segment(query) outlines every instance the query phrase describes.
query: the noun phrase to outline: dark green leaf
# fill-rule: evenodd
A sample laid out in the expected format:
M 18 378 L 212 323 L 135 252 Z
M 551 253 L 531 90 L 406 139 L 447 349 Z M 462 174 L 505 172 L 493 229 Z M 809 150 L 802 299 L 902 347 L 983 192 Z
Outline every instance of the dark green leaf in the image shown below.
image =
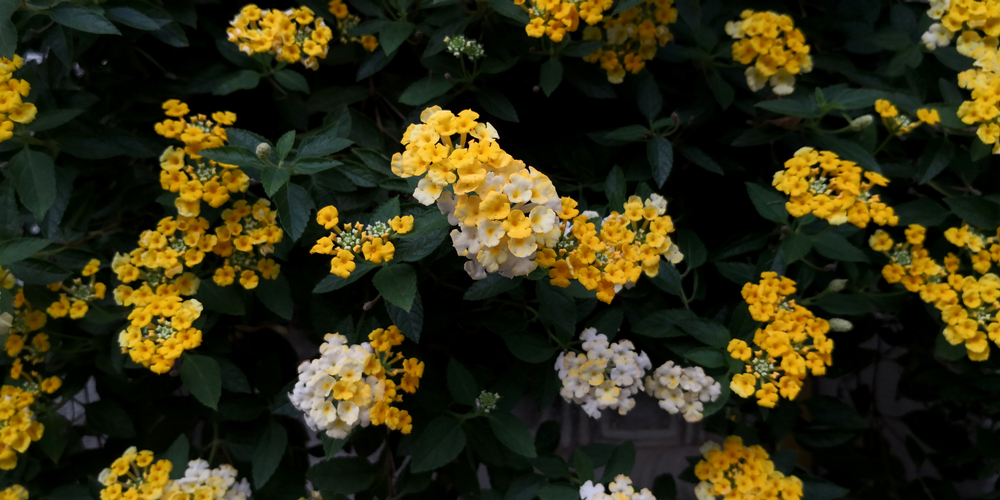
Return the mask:
M 781 243 L 780 249 L 783 254 L 786 264 L 791 264 L 806 256 L 812 248 L 812 239 L 804 234 L 798 233 L 789 233 Z
M 869 258 L 864 252 L 853 245 L 842 236 L 831 232 L 827 232 L 814 238 L 813 243 L 813 247 L 823 256 L 833 260 L 837 260 L 845 262 L 869 262 Z
M 47 154 L 25 148 L 10 159 L 8 163 L 8 170 L 16 184 L 18 195 L 24 205 L 35 215 L 36 221 L 41 222 L 45 214 L 52 205 L 56 197 L 56 189 L 55 166 L 51 157 Z
M 453 84 L 441 76 L 434 75 L 417 81 L 412 84 L 403 91 L 399 98 L 399 102 L 412 106 L 420 106 L 432 100 L 445 94 L 452 88 Z
M 715 347 L 726 347 L 730 339 L 730 333 L 724 326 L 716 322 L 699 318 L 694 318 L 680 322 L 679 326 L 684 331 L 698 340 L 708 345 Z
M 693 163 L 701 167 L 710 172 L 721 175 L 725 175 L 721 166 L 699 148 L 690 145 L 686 145 L 679 148 L 680 154 Z
M 218 364 L 212 357 L 192 354 L 184 354 L 180 370 L 181 380 L 199 402 L 214 410 L 218 408 L 218 403 L 222 389 L 221 372 Z
M 414 228 L 410 232 L 396 240 L 396 258 L 405 262 L 413 262 L 423 259 L 435 251 L 442 242 L 447 239 L 449 233 L 452 229 L 445 215 L 436 210 L 431 210 L 414 218 Z
M 290 171 L 284 168 L 276 168 L 268 167 L 263 170 L 261 176 L 261 180 L 267 195 L 272 197 L 283 187 L 287 184 L 290 179 L 291 175 Z
M 215 95 L 227 95 L 239 90 L 254 89 L 260 84 L 260 74 L 255 70 L 243 69 L 232 74 L 219 83 L 214 89 L 212 93 Z
M 132 438 L 136 436 L 135 428 L 132 419 L 120 404 L 111 399 L 103 400 L 84 405 L 87 424 L 95 429 L 101 434 L 106 434 L 110 437 L 119 438 Z
M 755 106 L 768 111 L 783 115 L 805 118 L 811 118 L 819 115 L 819 111 L 814 100 L 806 100 L 795 98 L 783 98 L 758 102 Z
M 237 146 L 226 146 L 202 150 L 200 153 L 203 156 L 221 163 L 235 165 L 239 167 L 247 167 L 259 169 L 267 168 L 263 162 L 255 154 L 256 144 L 252 149 L 247 147 Z
M 287 182 L 284 187 L 279 190 L 274 194 L 273 199 L 277 208 L 279 222 L 284 230 L 293 242 L 299 239 L 310 219 L 310 213 L 314 206 L 313 200 L 305 189 L 297 184 Z
M 165 26 L 170 23 L 170 18 L 152 17 L 130 6 L 114 6 L 106 9 L 105 13 L 106 17 L 113 21 L 141 30 L 148 31 L 155 31 Z
M 735 91 L 731 85 L 723 79 L 721 75 L 716 71 L 712 71 L 709 75 L 709 86 L 716 100 L 722 109 L 725 110 L 733 103 L 735 96 Z
M 83 32 L 99 34 L 108 34 L 121 35 L 120 31 L 109 21 L 103 16 L 96 11 L 82 6 L 71 4 L 63 3 L 52 9 L 49 13 L 52 20 L 63 25 Z
M 241 316 L 245 314 L 245 307 L 244 302 L 236 288 L 239 285 L 233 284 L 226 287 L 221 287 L 210 280 L 203 280 L 199 286 L 196 298 L 203 304 L 206 309 L 220 312 L 232 315 Z
M 44 260 L 32 258 L 20 261 L 11 265 L 10 270 L 17 278 L 28 284 L 46 285 L 59 282 L 71 276 L 73 273 L 58 265 Z
M 258 299 L 270 310 L 282 318 L 291 321 L 294 307 L 292 299 L 292 291 L 285 274 L 280 274 L 273 279 L 260 279 L 257 287 L 253 290 Z
M 563 68 L 561 62 L 556 58 L 551 58 L 541 65 L 540 86 L 546 96 L 550 96 L 558 87 L 562 80 L 563 76 Z
M 23 260 L 30 257 L 45 248 L 51 243 L 49 240 L 41 238 L 17 238 L 4 241 L 0 241 L 0 266 L 8 266 L 13 263 Z
M 464 405 L 473 406 L 480 393 L 479 387 L 472 375 L 465 367 L 454 359 L 450 359 L 448 364 L 447 371 L 447 382 L 448 388 L 454 400 Z
M 337 168 L 344 164 L 340 161 L 324 158 L 306 158 L 295 161 L 289 168 L 293 174 L 302 174 L 313 175 L 330 169 Z
M 932 142 L 926 149 L 924 153 L 929 160 L 926 169 L 921 177 L 920 184 L 925 184 L 930 181 L 944 170 L 951 162 L 954 157 L 955 151 L 954 144 L 949 140 L 941 140 Z
M 754 280 L 754 272 L 755 266 L 747 263 L 725 262 L 716 262 L 715 265 L 718 270 L 724 277 L 737 284 L 741 285 Z
M 260 489 L 271 479 L 285 453 L 288 443 L 287 432 L 283 426 L 272 420 L 259 438 L 254 448 L 252 459 L 252 476 L 255 489 Z
M 846 139 L 827 134 L 817 134 L 813 136 L 816 143 L 820 148 L 832 151 L 847 160 L 855 161 L 859 166 L 878 173 L 882 172 L 881 168 L 872 154 L 863 147 L 857 143 Z
M 185 476 L 186 465 L 190 459 L 190 443 L 185 433 L 181 433 L 174 441 L 165 453 L 161 454 L 161 458 L 168 460 L 174 465 L 170 472 L 170 478 L 175 480 Z
M 83 110 L 77 109 L 60 109 L 56 110 L 39 112 L 35 120 L 26 125 L 27 130 L 35 132 L 50 130 L 62 125 L 70 121 L 83 112 Z
M 727 366 L 727 355 L 719 349 L 708 347 L 698 347 L 687 351 L 683 354 L 686 358 L 699 365 L 709 368 L 719 368 Z
M 383 25 L 379 33 L 379 43 L 384 53 L 388 55 L 396 51 L 406 40 L 415 29 L 415 25 L 411 23 L 403 21 L 397 21 L 395 22 L 388 22 Z
M 622 210 L 626 199 L 626 183 L 624 173 L 620 167 L 616 165 L 611 170 L 605 180 L 605 194 L 608 200 L 610 209 L 615 210 Z
M 463 298 L 470 301 L 486 299 L 516 288 L 520 285 L 523 280 L 522 276 L 514 279 L 507 278 L 497 273 L 489 274 L 485 279 L 475 281 L 464 294 Z
M 772 188 L 762 186 L 758 184 L 746 182 L 747 191 L 751 201 L 759 214 L 766 219 L 779 223 L 786 223 L 788 218 L 788 213 L 785 207 L 786 200 L 784 195 Z
M 942 201 L 946 203 L 953 213 L 971 225 L 986 230 L 991 230 L 1000 226 L 1000 205 L 979 197 L 969 196 L 964 196 L 960 197 L 946 198 Z
M 415 270 L 409 264 L 390 264 L 379 270 L 373 278 L 373 284 L 385 299 L 405 311 L 410 312 L 417 290 L 417 279 Z
M 409 312 L 405 311 L 391 302 L 385 301 L 387 311 L 391 320 L 401 331 L 405 337 L 416 343 L 419 343 L 424 320 L 424 310 L 419 291 L 414 297 L 413 303 Z
M 635 464 L 636 454 L 636 449 L 633 441 L 627 441 L 614 448 L 608 461 L 600 482 L 606 484 L 612 482 L 617 475 L 622 474 L 627 475 L 631 473 Z
M 315 286 L 312 293 L 325 293 L 337 290 L 358 280 L 370 271 L 377 267 L 366 262 L 357 262 L 354 270 L 347 279 L 331 274 L 325 277 Z
M 296 132 L 292 130 L 282 135 L 282 137 L 278 140 L 275 153 L 277 154 L 279 162 L 285 159 L 290 151 L 296 136 Z
M 413 445 L 412 458 L 410 469 L 414 473 L 434 470 L 450 462 L 460 454 L 466 443 L 466 436 L 459 421 L 451 416 L 441 415 L 430 422 Z
M 515 108 L 504 94 L 492 89 L 479 89 L 475 94 L 478 103 L 482 106 L 485 111 L 502 120 L 518 123 L 519 119 Z
M 638 334 L 646 337 L 657 338 L 662 338 L 683 336 L 683 334 L 678 328 L 681 323 L 690 320 L 697 318 L 690 310 L 682 309 L 676 309 L 674 310 L 661 310 L 644 316 L 640 322 L 633 327 L 633 331 Z
M 502 337 L 511 353 L 517 358 L 530 363 L 540 363 L 549 361 L 557 349 L 551 347 L 548 341 L 537 334 L 522 332 L 517 333 L 509 333 Z
M 578 449 L 573 452 L 570 460 L 570 464 L 577 473 L 580 481 L 591 481 L 595 479 L 593 463 L 589 456 L 584 453 L 579 449 Z
M 366 489 L 372 485 L 379 476 L 379 472 L 363 457 L 338 457 L 328 459 L 317 464 L 309 469 L 306 474 L 306 479 L 312 483 L 313 487 L 319 490 L 344 495 L 350 495 Z
M 657 135 L 651 138 L 647 143 L 647 157 L 651 167 L 653 178 L 657 186 L 661 188 L 671 173 L 674 161 L 674 152 L 672 143 L 665 138 Z
M 274 78 L 283 88 L 294 91 L 310 94 L 310 88 L 304 76 L 294 71 L 286 69 L 283 69 L 273 74 Z
M 489 424 L 494 434 L 501 443 L 512 451 L 524 457 L 533 458 L 537 456 L 531 434 L 527 427 L 516 417 L 508 413 L 494 413 L 489 415 Z
M 699 267 L 705 263 L 707 259 L 707 249 L 698 236 L 696 232 L 688 229 L 681 229 L 676 236 L 676 243 L 685 259 L 684 261 L 688 267 L 693 269 Z

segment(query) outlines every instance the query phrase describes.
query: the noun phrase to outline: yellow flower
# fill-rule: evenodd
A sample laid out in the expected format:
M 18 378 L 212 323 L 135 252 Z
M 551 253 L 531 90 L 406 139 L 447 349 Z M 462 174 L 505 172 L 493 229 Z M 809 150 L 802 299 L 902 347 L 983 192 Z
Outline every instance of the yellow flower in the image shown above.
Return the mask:
M 375 264 L 380 264 L 384 261 L 392 260 L 394 254 L 395 248 L 392 242 L 387 241 L 383 242 L 382 238 L 375 238 L 370 241 L 366 241 L 362 246 L 362 248 L 365 259 Z
M 930 125 L 935 125 L 940 123 L 940 119 L 937 109 L 926 109 L 922 108 L 917 110 L 917 116 L 919 120 Z
M 730 385 L 731 390 L 742 398 L 746 398 L 753 394 L 756 386 L 757 380 L 753 374 L 737 374 L 734 375 Z
M 762 384 L 761 389 L 756 392 L 757 404 L 762 407 L 773 408 L 778 400 L 779 396 L 777 387 L 772 383 L 769 382 Z
M 409 215 L 407 216 L 398 216 L 390 220 L 389 224 L 393 231 L 400 234 L 405 234 L 409 232 L 413 229 L 414 217 Z
M 326 229 L 331 229 L 339 223 L 339 213 L 335 206 L 328 206 L 319 210 L 317 214 L 317 222 Z

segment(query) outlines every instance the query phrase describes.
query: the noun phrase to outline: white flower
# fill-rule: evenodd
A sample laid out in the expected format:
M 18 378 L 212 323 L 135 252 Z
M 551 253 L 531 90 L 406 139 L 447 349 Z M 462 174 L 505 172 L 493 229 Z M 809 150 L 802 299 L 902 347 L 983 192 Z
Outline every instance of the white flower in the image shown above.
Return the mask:
M 590 479 L 581 486 L 579 492 L 581 500 L 591 500 L 594 496 L 599 494 L 603 494 L 605 490 L 604 485 L 599 483 L 595 485 Z

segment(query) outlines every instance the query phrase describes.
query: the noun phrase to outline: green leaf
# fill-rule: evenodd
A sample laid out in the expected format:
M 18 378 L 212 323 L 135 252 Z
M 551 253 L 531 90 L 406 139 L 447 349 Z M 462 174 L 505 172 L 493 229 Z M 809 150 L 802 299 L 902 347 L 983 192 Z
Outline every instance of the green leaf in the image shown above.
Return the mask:
M 37 419 L 44 427 L 45 431 L 37 445 L 54 463 L 58 464 L 60 459 L 66 448 L 70 437 L 62 432 L 70 426 L 70 422 L 63 416 L 57 413 L 51 413 L 47 415 L 38 416 Z M 85 499 L 90 500 L 92 497 Z
M 479 387 L 471 373 L 460 363 L 454 359 L 450 359 L 447 368 L 447 386 L 452 397 L 455 401 L 468 406 L 473 406 L 480 393 Z
M 653 178 L 657 186 L 661 188 L 671 173 L 674 161 L 674 152 L 672 143 L 664 137 L 658 135 L 651 138 L 647 143 L 647 157 L 651 167 Z
M 317 490 L 344 495 L 350 495 L 364 490 L 370 487 L 379 476 L 379 472 L 364 457 L 338 457 L 328 459 L 317 464 L 307 471 L 306 477 Z
M 59 109 L 57 110 L 39 112 L 35 120 L 26 125 L 26 129 L 34 132 L 50 130 L 62 125 L 70 121 L 83 112 L 81 109 Z
M 282 227 L 293 242 L 299 239 L 310 219 L 310 213 L 314 206 L 313 201 L 306 190 L 297 184 L 288 183 L 274 194 L 273 199 L 277 207 L 278 217 Z
M 920 184 L 925 184 L 930 181 L 944 170 L 951 162 L 954 157 L 955 151 L 955 145 L 949 140 L 942 139 L 933 141 L 925 150 L 923 160 L 928 162 L 920 181 Z
M 759 214 L 766 219 L 779 223 L 786 223 L 789 215 L 785 207 L 786 200 L 784 196 L 773 188 L 765 187 L 755 183 L 747 182 L 746 185 L 748 194 L 754 206 Z
M 353 142 L 345 138 L 339 136 L 339 130 L 335 128 L 329 128 L 321 133 L 306 139 L 302 142 L 298 150 L 297 154 L 299 158 L 303 158 L 322 157 L 339 152 L 353 144 Z
M 475 93 L 477 101 L 483 108 L 487 112 L 502 120 L 518 123 L 519 119 L 515 108 L 504 94 L 492 89 L 480 89 Z
M 815 102 L 811 99 L 807 100 L 795 98 L 782 98 L 755 103 L 756 107 L 782 115 L 806 118 L 816 117 L 820 114 Z
M 287 432 L 283 426 L 277 422 L 272 420 L 257 441 L 252 456 L 252 476 L 255 489 L 259 490 L 270 480 L 279 465 L 288 445 Z
M 113 438 L 132 438 L 136 436 L 134 423 L 129 415 L 121 405 L 112 399 L 103 399 L 96 402 L 84 405 L 87 426 L 91 426 L 99 432 Z
M 681 155 L 693 163 L 710 172 L 721 175 L 725 175 L 721 166 L 699 148 L 690 145 L 686 145 L 679 148 Z
M 324 447 L 324 454 L 327 459 L 333 459 L 336 454 L 344 447 L 350 438 L 350 436 L 342 439 L 331 438 L 324 432 L 320 432 L 319 437 Z
M 41 238 L 17 238 L 4 241 L 0 241 L 0 266 L 7 266 L 11 264 L 28 258 L 37 253 L 46 247 L 51 243 L 49 240 Z
M 400 215 L 400 203 L 398 197 L 393 197 L 388 200 L 379 206 L 372 212 L 370 220 L 373 222 L 378 221 L 386 222 L 395 217 Z
M 813 247 L 822 255 L 830 259 L 846 262 L 869 262 L 869 258 L 864 252 L 853 245 L 842 236 L 831 232 L 827 232 L 814 238 Z
M 942 201 L 946 203 L 953 213 L 971 225 L 986 230 L 991 230 L 1000 226 L 1000 205 L 979 197 L 971 196 L 961 196 L 963 197 L 946 198 Z
M 385 301 L 387 311 L 391 320 L 401 331 L 405 337 L 419 344 L 424 318 L 424 310 L 419 291 L 414 297 L 413 303 L 409 312 L 405 311 L 391 302 Z
M 612 130 L 603 135 L 603 139 L 612 141 L 631 142 L 636 142 L 644 140 L 650 134 L 650 130 L 646 127 L 641 125 L 631 125 Z
M 609 339 L 613 339 L 619 330 L 624 320 L 624 310 L 619 307 L 612 307 L 599 313 L 586 323 L 586 327 L 591 327 L 596 328 L 599 333 L 603 333 L 607 335 Z
M 19 6 L 19 2 L 11 1 L 0 2 L 0 57 L 9 59 L 13 59 L 17 49 L 18 35 L 17 28 L 11 20 L 11 16 L 16 12 Z
M 401 235 L 396 241 L 396 258 L 404 262 L 416 262 L 433 253 L 447 237 L 452 229 L 445 215 L 436 210 L 431 210 L 414 218 L 414 229 L 405 235 Z
M 214 410 L 218 409 L 218 403 L 222 389 L 221 372 L 218 364 L 212 357 L 192 354 L 184 354 L 180 370 L 181 380 L 195 398 L 204 405 Z
M 622 474 L 630 474 L 635 464 L 636 454 L 636 449 L 633 441 L 627 441 L 614 448 L 608 461 L 600 482 L 606 484 L 612 482 L 617 475 Z
M 812 239 L 804 234 L 798 233 L 789 233 L 781 243 L 780 248 L 783 253 L 786 264 L 791 264 L 803 258 L 808 254 L 812 247 Z
M 884 91 L 865 89 L 852 89 L 843 84 L 839 84 L 829 87 L 823 88 L 822 92 L 828 104 L 835 104 L 845 110 L 852 110 L 869 108 L 873 106 L 876 100 L 888 97 Z
M 0 239 L 16 238 L 20 233 L 20 220 L 17 204 L 15 200 L 15 183 L 12 178 L 0 181 Z
M 949 215 L 949 210 L 939 203 L 933 200 L 925 198 L 907 202 L 894 206 L 895 214 L 899 216 L 899 226 L 905 226 L 911 224 L 919 224 L 925 226 L 934 226 L 944 221 Z
M 872 305 L 869 301 L 859 296 L 850 294 L 842 294 L 826 293 L 819 297 L 817 303 L 821 309 L 831 314 L 838 315 L 865 315 L 871 312 Z
M 174 465 L 170 472 L 170 479 L 175 480 L 185 476 L 186 465 L 190 459 L 190 443 L 185 433 L 181 433 L 173 442 L 169 448 L 160 457 L 169 461 Z
M 556 58 L 551 58 L 541 65 L 540 82 L 540 87 L 547 97 L 558 88 L 563 78 L 563 68 L 561 62 Z
M 260 74 L 256 71 L 247 69 L 243 69 L 232 74 L 216 86 L 212 93 L 215 95 L 227 95 L 240 90 L 254 89 L 260 84 Z
M 570 460 L 570 464 L 577 473 L 580 481 L 591 481 L 595 479 L 593 463 L 589 456 L 584 453 L 579 449 L 575 449 Z
M 278 159 L 280 161 L 286 158 L 294 142 L 296 135 L 296 131 L 292 130 L 285 133 L 278 141 L 276 146 Z
M 713 321 L 700 318 L 694 318 L 680 322 L 679 327 L 693 337 L 701 342 L 714 347 L 727 347 L 731 337 L 729 331 L 722 325 Z
M 844 497 L 849 494 L 851 490 L 819 478 L 806 476 L 802 481 L 803 485 L 803 498 L 811 500 L 835 500 Z
M 684 261 L 690 269 L 699 267 L 705 263 L 707 259 L 707 249 L 695 231 L 687 229 L 681 229 L 676 236 L 676 243 L 685 259 Z
M 222 386 L 225 390 L 236 393 L 242 393 L 247 394 L 251 393 L 251 386 L 246 376 L 238 366 L 226 357 L 213 357 L 219 365 L 222 381 Z
M 432 420 L 422 432 L 414 444 L 412 450 L 412 460 L 410 466 L 410 471 L 416 473 L 430 471 L 439 468 L 452 461 L 464 449 L 466 442 L 466 436 L 459 421 L 453 417 L 445 415 L 441 415 Z
M 199 154 L 205 157 L 218 162 L 237 166 L 243 168 L 247 167 L 259 169 L 264 169 L 268 168 L 255 154 L 256 145 L 254 145 L 252 150 L 241 146 L 225 146 L 201 150 Z
M 489 6 L 500 14 L 513 20 L 518 24 L 522 26 L 527 25 L 530 21 L 528 14 L 519 6 L 514 4 L 512 0 L 489 0 Z
M 47 154 L 25 148 L 12 157 L 8 163 L 8 170 L 12 176 L 17 188 L 18 195 L 24 205 L 32 212 L 39 223 L 43 220 L 45 214 L 55 201 L 56 195 L 56 179 L 55 166 L 51 157 Z
M 708 347 L 698 347 L 684 352 L 684 356 L 691 361 L 707 368 L 719 368 L 727 366 L 727 355 L 719 349 Z
M 290 171 L 284 168 L 280 168 L 266 167 L 261 174 L 261 179 L 265 192 L 268 196 L 272 197 L 283 187 L 287 184 L 290 179 L 291 175 Z
M 606 42 L 602 40 L 585 40 L 577 42 L 572 40 L 563 50 L 561 54 L 568 57 L 583 57 L 593 53 L 603 47 Z M 518 11 L 523 12 L 518 7 Z
M 612 12 L 612 15 L 617 15 L 622 13 L 640 4 L 644 0 L 619 0 L 618 4 L 617 4 Z
M 98 34 L 108 34 L 121 35 L 120 31 L 109 21 L 105 17 L 94 10 L 73 4 L 64 3 L 57 6 L 50 11 L 49 15 L 53 21 L 68 27 L 84 32 Z
M 661 474 L 654 479 L 652 491 L 654 497 L 658 500 L 675 500 L 677 495 L 676 483 L 674 477 L 669 474 Z
M 626 183 L 624 173 L 620 167 L 616 165 L 611 170 L 605 180 L 605 193 L 609 203 L 610 210 L 621 210 L 626 200 Z
M 715 265 L 717 269 L 724 277 L 737 284 L 741 285 L 754 280 L 754 274 L 755 266 L 747 263 L 725 262 L 716 262 Z
M 642 74 L 643 75 L 638 82 L 637 95 L 637 104 L 640 111 L 651 123 L 662 111 L 663 98 L 656 81 L 653 77 L 651 73 L 647 72 Z
M 673 295 L 680 296 L 682 292 L 682 278 L 674 265 L 667 263 L 661 263 L 659 269 L 657 276 L 650 278 L 651 283 L 662 291 Z
M 542 487 L 538 492 L 538 497 L 542 500 L 579 500 L 579 492 L 578 488 L 574 488 L 563 484 L 553 484 L 549 483 Z
M 678 329 L 680 324 L 685 321 L 691 320 L 697 317 L 690 310 L 682 309 L 676 309 L 674 310 L 660 310 L 644 316 L 641 321 L 633 326 L 633 331 L 638 334 L 646 337 L 655 338 L 663 338 L 683 336 L 683 333 Z
M 372 270 L 377 267 L 367 262 L 356 262 L 356 268 L 347 279 L 331 274 L 323 278 L 313 289 L 312 293 L 319 294 L 337 290 L 355 282 Z
M 396 51 L 406 40 L 415 29 L 415 25 L 413 23 L 402 21 L 384 23 L 379 33 L 379 43 L 383 50 L 384 54 L 389 55 Z
M 531 434 L 528 428 L 516 417 L 508 413 L 494 413 L 489 415 L 489 424 L 494 434 L 501 443 L 512 451 L 524 457 L 533 458 L 537 456 Z
M 313 175 L 330 169 L 337 168 L 344 164 L 340 161 L 324 158 L 305 158 L 295 161 L 289 168 L 293 174 Z
M 496 296 L 519 287 L 524 278 L 518 277 L 513 279 L 507 278 L 497 273 L 490 274 L 484 279 L 475 281 L 466 291 L 463 296 L 464 300 L 474 301 L 481 300 Z
M 399 98 L 399 102 L 411 106 L 420 106 L 430 101 L 447 93 L 454 85 L 442 76 L 432 75 L 415 82 L 405 89 Z
M 10 271 L 19 279 L 28 284 L 46 285 L 58 282 L 70 277 L 73 273 L 58 265 L 45 260 L 31 258 L 11 264 Z
M 279 274 L 275 279 L 260 279 L 256 288 L 254 288 L 254 292 L 259 300 L 270 310 L 282 318 L 288 320 L 292 319 L 294 306 L 292 298 L 292 291 L 285 274 Z
M 503 339 L 507 346 L 509 351 L 517 358 L 527 362 L 536 364 L 546 362 L 551 359 L 556 350 L 546 339 L 538 335 L 525 332 L 517 332 L 503 335 Z
M 237 316 L 241 316 L 245 314 L 245 307 L 244 302 L 236 288 L 239 285 L 233 284 L 222 288 L 213 281 L 205 279 L 200 283 L 196 297 L 203 305 L 205 309 L 211 310 Z
M 411 308 L 417 293 L 417 280 L 416 273 L 412 266 L 400 263 L 387 265 L 378 271 L 373 279 L 373 283 L 384 299 L 399 307 L 403 310 L 409 312 Z
M 566 294 L 562 289 L 550 284 L 549 280 L 543 279 L 536 282 L 536 295 L 539 301 L 538 317 L 544 324 L 557 330 L 568 336 L 572 336 L 576 329 L 576 309 L 574 299 Z
M 709 86 L 717 102 L 724 111 L 733 103 L 735 96 L 735 91 L 731 85 L 723 79 L 723 77 L 716 71 L 711 71 L 709 75 Z
M 279 84 L 286 89 L 303 93 L 310 94 L 310 88 L 304 76 L 294 71 L 286 69 L 284 69 L 277 72 L 273 75 Z
M 106 9 L 105 13 L 106 17 L 113 21 L 141 30 L 148 31 L 153 31 L 158 30 L 170 23 L 170 18 L 155 18 L 151 17 L 145 13 L 129 6 L 114 6 Z

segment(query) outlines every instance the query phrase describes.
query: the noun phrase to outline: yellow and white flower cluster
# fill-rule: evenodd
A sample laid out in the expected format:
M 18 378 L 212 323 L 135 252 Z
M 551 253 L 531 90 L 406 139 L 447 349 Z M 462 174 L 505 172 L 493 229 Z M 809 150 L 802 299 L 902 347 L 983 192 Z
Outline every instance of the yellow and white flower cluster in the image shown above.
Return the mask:
M 703 403 L 715 401 L 721 393 L 721 384 L 712 377 L 707 375 L 701 367 L 681 367 L 672 361 L 668 361 L 656 369 L 652 375 L 645 378 L 645 387 L 646 393 L 660 400 L 658 405 L 672 415 L 680 413 L 687 422 L 699 422 L 703 417 Z
M 385 329 L 377 328 L 369 334 L 370 343 L 348 346 L 346 337 L 338 334 L 327 334 L 320 348 L 320 357 L 299 366 L 299 379 L 289 397 L 294 406 L 305 413 L 307 425 L 312 429 L 325 431 L 328 436 L 337 439 L 345 438 L 355 426 L 383 425 L 407 435 L 412 429 L 412 417 L 405 411 L 392 405 L 402 401 L 402 392 L 415 393 L 424 370 L 424 363 L 415 358 L 404 359 L 401 353 L 392 354 L 392 348 L 401 344 L 405 337 L 394 324 Z M 388 377 L 401 375 L 399 383 Z M 401 368 L 393 366 L 402 360 Z
M 416 199 L 427 206 L 437 201 L 440 210 L 448 215 L 451 223 L 460 227 L 451 234 L 457 254 L 470 258 L 464 269 L 475 279 L 485 278 L 487 272 L 498 272 L 507 277 L 527 275 L 536 268 L 535 253 L 538 249 L 553 246 L 559 237 L 556 212 L 560 207 L 560 200 L 549 178 L 503 151 L 496 141 L 498 136 L 491 125 L 477 122 L 479 114 L 467 109 L 457 115 L 435 106 L 422 111 L 420 124 L 410 124 L 401 141 L 407 150 L 392 157 L 392 170 L 399 177 L 423 176 L 413 194 Z
M 644 488 L 637 492 L 632 485 L 632 480 L 626 475 L 620 474 L 616 476 L 614 481 L 608 484 L 606 494 L 604 485 L 599 483 L 595 484 L 590 480 L 586 481 L 580 488 L 579 493 L 581 500 L 656 500 L 656 498 L 649 489 Z
M 793 19 L 787 15 L 780 15 L 771 11 L 759 12 L 747 9 L 741 13 L 740 20 L 728 22 L 725 27 L 726 33 L 736 40 L 732 47 L 732 59 L 748 66 L 744 72 L 749 88 L 755 92 L 760 90 L 769 84 L 774 94 L 781 95 L 789 95 L 794 91 L 795 75 L 811 72 L 813 65 L 809 47 L 801 30 L 795 28 Z
M 652 366 L 648 356 L 643 352 L 636 352 L 632 343 L 626 339 L 610 344 L 606 335 L 597 333 L 596 328 L 587 328 L 580 335 L 585 353 L 563 352 L 557 358 L 555 367 L 562 382 L 560 393 L 565 400 L 582 406 L 584 411 L 593 418 L 599 419 L 604 408 L 618 409 L 619 414 L 624 415 L 635 406 L 635 400 L 631 397 L 643 389 L 643 376 Z
M 237 482 L 238 470 L 229 464 L 224 464 L 212 470 L 208 461 L 201 459 L 189 461 L 184 477 L 169 482 L 163 489 L 163 500 L 170 500 L 242 500 L 246 500 L 251 494 L 251 489 L 246 477 Z

